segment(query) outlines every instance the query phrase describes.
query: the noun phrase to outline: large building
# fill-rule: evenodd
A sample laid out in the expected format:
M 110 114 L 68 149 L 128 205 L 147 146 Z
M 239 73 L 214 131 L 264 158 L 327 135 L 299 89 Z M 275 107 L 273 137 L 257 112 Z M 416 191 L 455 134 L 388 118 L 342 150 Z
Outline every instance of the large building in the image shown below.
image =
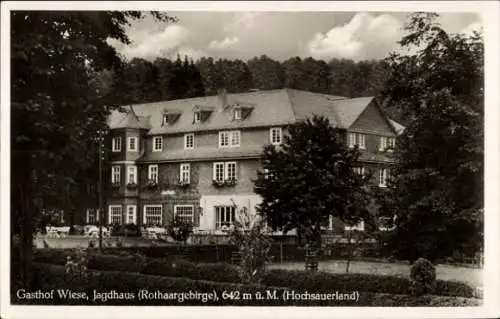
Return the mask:
M 371 97 L 350 98 L 286 89 L 233 94 L 226 94 L 223 90 L 216 96 L 194 98 L 127 106 L 112 113 L 109 119 L 111 151 L 110 158 L 110 188 L 106 193 L 106 222 L 110 224 L 133 223 L 146 226 L 165 225 L 176 215 L 192 222 L 196 229 L 216 232 L 225 226 L 230 226 L 239 210 L 246 210 L 254 214 L 261 198 L 253 192 L 254 180 L 260 167 L 259 157 L 265 144 L 281 144 L 288 124 L 316 115 L 326 116 L 332 124 L 347 129 L 346 143 L 350 146 L 358 145 L 362 152 L 360 173 L 370 171 L 374 173 L 374 183 L 380 187 L 384 187 L 392 163 L 390 149 L 402 127 L 384 115 L 375 99 Z M 86 217 L 86 222 L 96 221 L 90 209 Z

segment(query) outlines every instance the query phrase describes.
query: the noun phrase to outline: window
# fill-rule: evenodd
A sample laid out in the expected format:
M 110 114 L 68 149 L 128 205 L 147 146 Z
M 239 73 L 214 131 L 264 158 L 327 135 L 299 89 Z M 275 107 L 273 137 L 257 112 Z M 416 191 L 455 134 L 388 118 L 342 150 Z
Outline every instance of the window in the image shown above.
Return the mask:
M 237 178 L 237 163 L 235 162 L 216 162 L 218 163 L 214 163 L 214 167 L 213 168 L 214 172 L 213 176 L 214 180 L 219 181 L 223 181 L 228 179 L 232 179 L 236 180 Z
M 266 168 L 265 168 L 263 172 L 264 176 L 264 179 L 269 179 L 270 177 L 270 170 Z
M 361 149 L 365 149 L 366 147 L 366 136 L 365 134 L 355 133 L 348 133 L 348 139 L 349 147 L 351 148 L 355 146 L 356 144 Z
M 235 221 L 235 215 L 236 207 L 234 206 L 217 206 L 215 207 L 216 217 L 216 229 L 219 229 L 223 227 L 228 227 L 232 226 L 234 221 Z
M 180 169 L 180 180 L 184 183 L 190 184 L 190 164 L 181 164 Z
M 151 181 L 158 182 L 158 165 L 149 165 L 148 168 L 148 179 Z
M 97 224 L 98 220 L 98 213 L 97 209 L 87 209 L 86 212 L 86 223 L 90 225 Z
M 121 167 L 119 166 L 113 166 L 112 169 L 112 184 L 119 184 L 121 179 Z
M 382 151 L 386 151 L 386 150 L 390 152 L 394 149 L 395 145 L 395 138 L 391 137 L 386 137 L 382 136 L 380 139 L 380 145 L 379 150 Z
M 145 205 L 144 208 L 144 224 L 150 226 L 162 225 L 162 206 L 160 205 Z
M 387 168 L 382 168 L 384 169 L 380 169 L 379 174 L 379 187 L 387 187 L 387 182 L 389 171 Z
M 226 172 L 226 179 L 236 180 L 236 162 L 227 162 L 226 164 L 225 162 Z
M 127 205 L 127 216 L 126 218 L 127 224 L 131 224 L 131 223 L 135 224 L 137 223 L 136 216 L 136 205 Z
M 112 140 L 112 151 L 115 152 L 120 152 L 121 150 L 121 137 L 114 137 Z
M 181 220 L 187 223 L 194 223 L 194 209 L 193 205 L 175 205 L 174 208 L 174 213 L 176 217 L 178 216 Z
M 233 110 L 233 120 L 241 120 L 242 116 L 242 110 L 238 108 Z
M 201 121 L 201 112 L 197 111 L 198 112 L 194 112 L 194 123 L 200 123 Z
M 224 179 L 224 163 L 222 162 L 217 162 L 219 163 L 214 163 L 214 180 L 219 181 L 223 181 Z
M 239 147 L 241 139 L 240 135 L 240 131 L 221 131 L 223 132 L 219 132 L 219 147 Z
M 229 132 L 220 132 L 219 135 L 219 147 L 228 147 L 229 145 Z
M 129 137 L 128 140 L 128 151 L 131 152 L 137 152 L 137 137 Z
M 231 134 L 231 147 L 240 146 L 240 131 L 232 131 Z
M 121 225 L 122 223 L 122 206 L 120 205 L 110 205 L 109 208 L 109 224 L 117 224 Z
M 135 166 L 129 166 L 128 168 L 127 183 L 130 184 L 137 184 L 137 167 Z
M 358 174 L 359 175 L 364 176 L 365 174 L 365 168 L 363 167 L 355 167 L 354 170 L 354 172 Z
M 192 133 L 188 134 L 185 134 L 184 137 L 184 148 L 187 149 L 193 149 L 194 147 L 194 134 Z
M 168 114 L 163 114 L 162 125 L 163 126 L 164 126 L 168 125 L 169 119 L 169 118 Z
M 153 151 L 155 152 L 162 151 L 163 147 L 163 137 L 161 136 L 157 136 L 153 137 Z
M 281 128 L 271 128 L 270 131 L 270 138 L 271 144 L 278 145 L 282 143 L 282 132 Z

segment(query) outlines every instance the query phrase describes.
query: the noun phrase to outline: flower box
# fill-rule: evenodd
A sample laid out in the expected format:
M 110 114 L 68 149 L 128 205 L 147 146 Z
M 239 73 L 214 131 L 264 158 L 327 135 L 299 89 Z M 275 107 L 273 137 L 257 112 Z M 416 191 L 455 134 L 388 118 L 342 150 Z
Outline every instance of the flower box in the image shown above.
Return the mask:
M 150 188 L 156 188 L 158 185 L 157 181 L 153 180 L 148 180 L 147 187 Z
M 178 186 L 183 187 L 188 187 L 190 184 L 190 182 L 186 180 L 182 180 L 182 179 L 178 181 Z
M 112 188 L 116 189 L 121 187 L 121 184 L 119 183 L 113 183 L 111 184 Z
M 222 187 L 230 187 L 235 185 L 236 183 L 236 179 L 227 179 L 225 180 L 213 180 L 212 185 L 219 188 Z
M 126 189 L 135 189 L 137 188 L 137 184 L 135 183 L 128 183 L 126 187 L 128 188 Z

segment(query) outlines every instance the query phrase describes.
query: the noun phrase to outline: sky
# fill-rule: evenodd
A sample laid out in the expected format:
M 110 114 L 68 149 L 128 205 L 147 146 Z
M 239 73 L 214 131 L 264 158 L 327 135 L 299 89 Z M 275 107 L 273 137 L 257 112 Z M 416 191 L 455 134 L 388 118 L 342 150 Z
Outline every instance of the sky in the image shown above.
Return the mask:
M 238 12 L 217 11 L 207 12 L 185 11 L 167 13 L 178 18 L 177 23 L 161 23 L 154 21 L 151 17 L 138 21 L 133 21 L 126 31 L 132 41 L 132 45 L 125 45 L 113 40 L 108 40 L 126 59 L 137 57 L 153 60 L 158 57 L 175 58 L 177 54 L 189 56 L 195 60 L 201 57 L 223 58 L 248 60 L 255 56 L 265 55 L 280 61 L 297 56 L 304 58 L 309 56 L 327 61 L 333 58 L 343 58 L 355 60 L 380 59 L 386 57 L 390 52 L 400 49 L 396 42 L 405 34 L 403 27 L 408 20 L 408 14 L 400 12 L 253 12 L 248 11 Z M 438 21 L 448 33 L 469 33 L 482 27 L 481 16 L 476 13 L 441 13 Z

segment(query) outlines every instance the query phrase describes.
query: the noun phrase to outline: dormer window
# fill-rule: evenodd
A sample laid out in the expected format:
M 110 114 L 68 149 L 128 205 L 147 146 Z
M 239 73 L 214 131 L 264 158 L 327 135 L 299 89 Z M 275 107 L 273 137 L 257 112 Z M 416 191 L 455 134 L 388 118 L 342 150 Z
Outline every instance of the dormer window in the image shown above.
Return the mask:
M 163 114 L 162 126 L 167 126 L 169 121 L 169 115 L 167 114 Z
M 194 123 L 200 123 L 201 121 L 201 117 L 202 119 L 201 113 L 200 111 L 196 111 L 195 113 L 194 111 Z
M 246 103 L 238 102 L 237 103 L 233 105 L 232 112 L 232 120 L 235 121 L 245 120 L 248 116 L 249 117 L 254 107 L 254 105 Z
M 242 110 L 239 108 L 237 108 L 233 110 L 233 120 L 241 120 L 242 118 Z
M 162 126 L 167 126 L 172 124 L 176 122 L 181 115 L 182 113 L 182 111 L 174 109 L 165 109 L 163 110 L 162 119 Z
M 201 123 L 207 121 L 210 116 L 210 115 L 214 110 L 214 108 L 210 106 L 204 106 L 196 105 L 193 110 L 193 123 L 196 124 Z

